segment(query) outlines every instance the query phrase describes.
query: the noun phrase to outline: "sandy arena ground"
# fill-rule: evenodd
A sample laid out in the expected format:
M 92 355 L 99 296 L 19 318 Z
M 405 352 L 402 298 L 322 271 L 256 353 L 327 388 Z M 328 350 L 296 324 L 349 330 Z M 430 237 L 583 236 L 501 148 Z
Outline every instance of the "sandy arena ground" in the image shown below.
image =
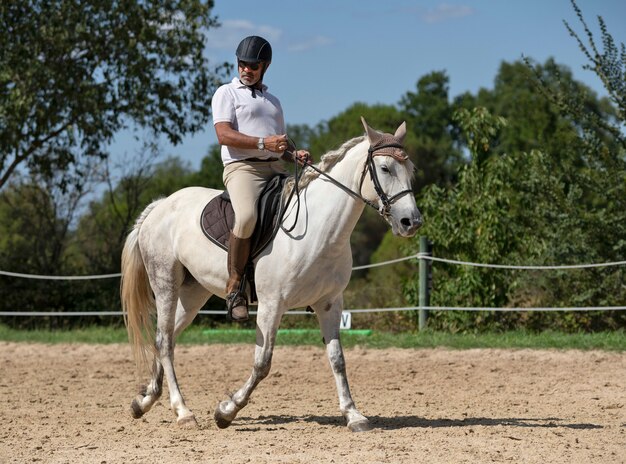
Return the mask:
M 178 428 L 165 395 L 143 419 L 133 420 L 127 410 L 138 386 L 128 345 L 37 345 L 0 342 L 0 463 L 299 463 L 523 463 L 626 463 L 626 353 L 512 350 L 378 350 L 357 348 L 345 351 L 352 394 L 361 412 L 370 418 L 376 430 L 357 434 L 350 433 L 340 415 L 334 382 L 322 347 L 281 347 L 276 350 L 271 375 L 259 386 L 248 405 L 229 429 L 218 430 L 211 417 L 216 404 L 225 397 L 224 391 L 239 388 L 251 370 L 253 345 L 179 346 L 177 352 L 178 377 L 189 407 L 195 412 L 200 428 L 191 431 Z

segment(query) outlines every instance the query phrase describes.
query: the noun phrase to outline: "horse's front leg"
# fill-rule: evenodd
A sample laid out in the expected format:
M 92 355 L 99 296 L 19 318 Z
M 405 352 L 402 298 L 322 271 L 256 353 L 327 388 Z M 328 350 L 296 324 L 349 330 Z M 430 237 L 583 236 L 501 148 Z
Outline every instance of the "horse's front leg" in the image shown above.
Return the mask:
M 219 428 L 225 428 L 229 426 L 235 418 L 237 414 L 242 408 L 246 406 L 252 393 L 258 384 L 269 374 L 276 335 L 279 325 L 282 313 L 275 309 L 269 310 L 265 310 L 259 304 L 257 315 L 255 358 L 251 375 L 245 384 L 227 400 L 220 402 L 215 410 L 214 417 L 216 423 Z
M 347 378 L 345 360 L 340 340 L 340 322 L 343 305 L 343 300 L 341 295 L 334 302 L 323 305 L 316 305 L 314 308 L 319 321 L 328 357 L 335 379 L 338 393 L 340 410 L 345 418 L 349 429 L 353 432 L 357 432 L 368 431 L 372 428 L 367 418 L 360 413 L 357 409 L 351 395 Z

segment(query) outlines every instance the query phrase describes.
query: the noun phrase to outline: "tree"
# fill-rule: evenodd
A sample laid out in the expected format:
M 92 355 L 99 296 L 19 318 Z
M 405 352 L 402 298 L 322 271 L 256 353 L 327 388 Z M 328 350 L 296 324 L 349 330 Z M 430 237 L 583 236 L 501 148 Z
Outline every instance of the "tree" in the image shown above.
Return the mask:
M 457 184 L 448 188 L 432 185 L 426 189 L 419 203 L 427 220 L 422 232 L 433 241 L 437 256 L 448 257 L 472 262 L 491 263 L 505 263 L 526 246 L 523 228 L 518 219 L 521 201 L 514 181 L 522 161 L 509 156 L 489 156 L 492 136 L 497 133 L 503 121 L 484 109 L 470 112 L 460 110 L 457 114 L 459 125 L 467 131 L 465 135 L 468 139 L 481 142 L 469 144 L 472 150 L 472 162 L 460 170 Z M 435 267 L 433 305 L 472 306 L 506 306 L 509 287 L 507 273 L 471 267 L 439 265 Z M 435 316 L 435 321 L 439 320 L 453 330 L 467 321 L 458 313 L 446 313 Z M 416 279 L 409 285 L 412 302 L 417 303 L 416 288 L 418 284 Z M 411 249 L 414 253 L 418 251 L 418 240 L 413 240 Z
M 66 170 L 82 157 L 106 158 L 106 145 L 120 129 L 134 125 L 168 137 L 170 143 L 177 144 L 184 135 L 202 129 L 210 116 L 211 95 L 229 66 L 224 64 L 211 70 L 203 53 L 205 33 L 209 28 L 219 26 L 211 14 L 213 0 L 158 0 L 138 1 L 90 0 L 78 2 L 71 0 L 7 0 L 0 3 L 0 189 L 4 186 L 20 166 L 50 177 L 56 171 Z
M 550 58 L 543 64 L 531 63 L 527 57 L 526 62 L 502 63 L 495 78 L 493 90 L 481 89 L 477 96 L 458 99 L 464 108 L 483 107 L 490 112 L 506 119 L 508 123 L 491 142 L 495 143 L 492 151 L 499 154 L 540 149 L 555 156 L 566 156 L 570 153 L 580 153 L 584 143 L 579 135 L 586 131 L 610 144 L 611 137 L 583 122 L 582 114 L 592 114 L 602 121 L 612 121 L 616 115 L 615 109 L 606 98 L 598 98 L 590 88 L 574 79 L 571 70 Z M 563 110 L 563 105 L 556 99 L 546 98 L 547 94 L 560 88 L 565 89 L 567 94 L 576 98 L 584 110 L 575 116 Z
M 449 79 L 444 71 L 435 71 L 421 77 L 417 82 L 415 92 L 408 91 L 400 100 L 400 110 L 407 119 L 407 126 L 412 135 L 412 142 L 406 145 L 418 169 L 416 178 L 417 190 L 432 183 L 447 184 L 454 180 L 456 171 L 460 165 L 464 164 L 457 140 L 458 129 L 453 118 L 453 107 L 449 101 Z
M 49 275 L 75 274 L 75 257 L 68 246 L 79 203 L 84 194 L 83 190 L 69 188 L 63 191 L 58 187 L 58 179 L 44 179 L 40 177 L 15 179 L 0 194 L 0 262 L 3 270 L 30 274 Z M 72 294 L 71 283 L 64 281 L 37 280 L 6 276 L 0 276 L 0 292 L 3 296 L 0 302 L 0 307 L 4 310 L 51 309 L 65 310 L 74 305 L 74 299 L 67 296 Z M 18 320 L 5 322 L 28 326 L 33 321 L 26 318 L 18 318 Z
M 546 92 L 548 98 L 559 103 L 563 111 L 589 126 L 609 132 L 614 140 L 620 145 L 622 152 L 626 151 L 626 139 L 623 130 L 626 125 L 626 48 L 623 42 L 618 47 L 613 37 L 608 31 L 605 21 L 602 17 L 598 15 L 598 23 L 601 31 L 603 50 L 597 45 L 593 34 L 588 27 L 580 9 L 574 0 L 570 1 L 584 30 L 587 42 L 583 41 L 570 24 L 564 21 L 565 26 L 570 34 L 577 42 L 581 50 L 589 61 L 583 68 L 593 71 L 601 81 L 609 96 L 610 100 L 617 110 L 616 119 L 605 119 L 600 117 L 586 107 L 584 100 L 575 92 Z
M 579 96 L 583 85 L 573 81 L 550 59 L 545 66 L 533 68 L 540 87 L 527 80 L 528 70 L 519 65 L 502 65 L 493 94 L 483 89 L 476 101 L 486 102 L 507 115 L 506 120 L 484 108 L 457 111 L 456 116 L 472 155 L 472 162 L 460 171 L 458 184 L 447 189 L 436 186 L 427 189 L 419 203 L 428 219 L 423 232 L 435 241 L 436 255 L 480 263 L 521 264 L 573 264 L 620 261 L 626 251 L 626 161 L 619 135 L 606 128 L 622 113 L 604 101 L 587 92 L 582 101 Z M 623 268 L 553 272 L 508 271 L 436 264 L 434 275 L 433 305 L 474 306 L 604 306 L 621 304 L 626 296 Z M 621 327 L 626 319 L 618 312 L 590 312 L 566 314 L 488 312 L 476 313 L 449 312 L 433 314 L 431 326 L 453 330 L 504 329 L 522 326 L 533 329 L 595 330 Z M 407 295 L 417 304 L 416 282 L 410 282 Z M 572 106 L 566 110 L 563 102 L 585 101 L 584 106 Z M 583 107 L 594 115 L 590 118 L 581 112 Z M 415 240 L 411 250 L 418 251 Z

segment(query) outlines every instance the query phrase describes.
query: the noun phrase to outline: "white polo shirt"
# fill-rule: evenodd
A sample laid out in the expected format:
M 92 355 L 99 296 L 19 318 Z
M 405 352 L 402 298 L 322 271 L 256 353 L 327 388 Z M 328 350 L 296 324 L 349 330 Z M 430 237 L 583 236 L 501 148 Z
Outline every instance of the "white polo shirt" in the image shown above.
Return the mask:
M 220 86 L 216 91 L 212 99 L 212 112 L 214 125 L 220 122 L 230 122 L 233 129 L 247 135 L 260 138 L 272 135 L 286 134 L 283 111 L 279 99 L 267 91 L 267 86 L 263 85 L 261 91 L 255 89 L 255 98 L 253 98 L 251 89 L 241 83 L 237 76 L 230 83 Z M 248 158 L 275 158 L 277 154 L 267 151 L 263 151 L 256 149 L 242 149 L 222 145 L 221 150 L 221 155 L 224 165 L 236 161 Z

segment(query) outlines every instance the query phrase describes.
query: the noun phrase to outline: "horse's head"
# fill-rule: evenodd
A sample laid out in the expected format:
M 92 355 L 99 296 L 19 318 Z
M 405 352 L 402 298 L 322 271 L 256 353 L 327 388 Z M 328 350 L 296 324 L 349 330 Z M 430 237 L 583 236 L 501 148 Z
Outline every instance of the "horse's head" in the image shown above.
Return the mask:
M 392 232 L 396 235 L 407 237 L 413 236 L 422 224 L 422 216 L 416 204 L 411 184 L 413 173 L 413 164 L 404 150 L 403 141 L 406 134 L 406 123 L 401 123 L 394 135 L 381 133 L 373 129 L 361 117 L 369 142 L 368 155 L 361 180 L 362 194 L 369 200 L 377 204 L 379 212 L 392 227 Z M 364 182 L 368 169 L 370 174 L 370 182 Z

